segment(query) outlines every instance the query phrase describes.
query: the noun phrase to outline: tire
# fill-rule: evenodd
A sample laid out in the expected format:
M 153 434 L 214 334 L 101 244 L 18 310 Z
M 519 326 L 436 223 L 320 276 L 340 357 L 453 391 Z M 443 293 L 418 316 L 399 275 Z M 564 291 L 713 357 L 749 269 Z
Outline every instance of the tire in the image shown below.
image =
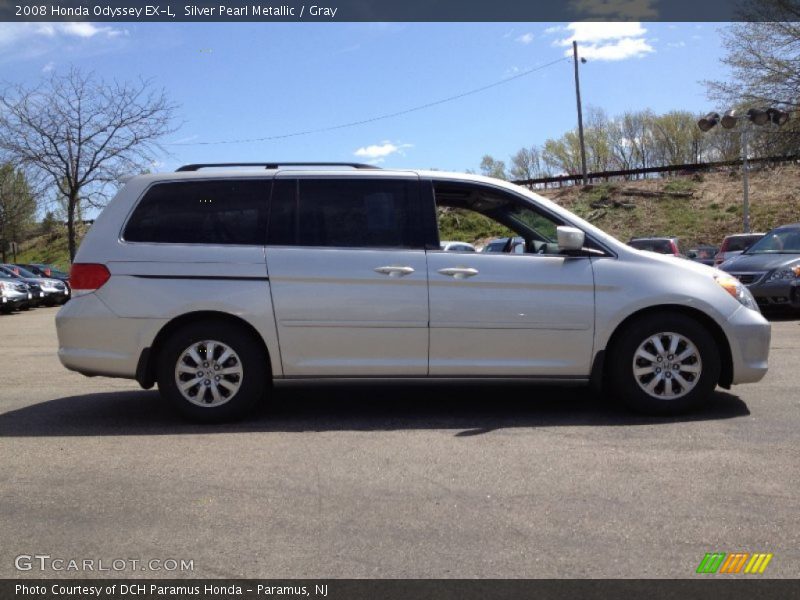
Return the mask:
M 719 380 L 721 368 L 719 352 L 715 340 L 707 328 L 693 318 L 677 313 L 647 315 L 628 324 L 614 343 L 609 354 L 612 361 L 608 366 L 612 394 L 634 411 L 652 415 L 675 415 L 699 408 L 709 399 Z
M 265 394 L 268 387 L 269 368 L 267 355 L 259 340 L 242 328 L 218 321 L 208 321 L 185 326 L 173 333 L 162 346 L 157 357 L 157 380 L 160 393 L 186 417 L 195 421 L 210 423 L 230 421 L 244 417 Z M 206 360 L 209 349 L 213 355 L 213 360 Z M 184 392 L 179 387 L 179 381 L 183 383 Z

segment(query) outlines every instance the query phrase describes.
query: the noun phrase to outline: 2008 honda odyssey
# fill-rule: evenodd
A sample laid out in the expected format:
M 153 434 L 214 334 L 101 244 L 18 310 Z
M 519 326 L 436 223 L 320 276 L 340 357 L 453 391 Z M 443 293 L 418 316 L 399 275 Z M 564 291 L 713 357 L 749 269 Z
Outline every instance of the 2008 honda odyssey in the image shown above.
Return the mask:
M 247 165 L 188 165 L 175 173 L 143 175 L 129 180 L 98 218 L 81 245 L 70 275 L 75 296 L 58 313 L 59 358 L 67 368 L 89 375 L 134 378 L 146 389 L 157 383 L 161 394 L 192 418 L 212 421 L 241 416 L 276 383 L 326 379 L 413 381 L 489 379 L 601 384 L 636 410 L 664 414 L 693 408 L 708 398 L 715 387 L 761 380 L 767 370 L 770 328 L 745 286 L 726 274 L 692 262 L 632 249 L 543 197 L 506 182 L 470 175 L 438 172 L 381 170 L 360 165 Z M 452 252 L 440 250 L 437 216 L 449 208 L 477 213 L 525 241 L 525 253 Z

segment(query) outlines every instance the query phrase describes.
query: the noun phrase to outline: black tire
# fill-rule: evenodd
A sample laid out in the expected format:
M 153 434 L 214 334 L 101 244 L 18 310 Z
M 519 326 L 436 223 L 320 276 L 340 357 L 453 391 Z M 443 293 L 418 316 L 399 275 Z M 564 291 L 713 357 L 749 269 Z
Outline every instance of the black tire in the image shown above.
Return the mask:
M 259 340 L 244 328 L 218 321 L 208 321 L 184 326 L 173 333 L 162 346 L 157 357 L 157 381 L 160 394 L 169 401 L 186 417 L 194 421 L 213 423 L 242 419 L 266 393 L 269 382 L 269 367 L 268 358 Z M 177 374 L 179 360 L 190 369 L 199 369 L 197 375 L 203 372 L 214 373 L 211 369 L 240 366 L 241 378 L 236 375 L 222 376 L 231 378 L 227 385 L 237 386 L 236 391 L 231 393 L 222 385 L 206 385 L 215 378 L 209 376 L 187 390 L 187 394 L 195 396 L 190 401 L 178 387 L 177 377 L 185 377 L 187 384 L 196 378 L 195 374 Z M 194 346 L 202 359 L 207 358 L 207 347 L 203 345 L 203 341 L 214 341 L 226 346 L 235 353 L 235 360 L 230 357 L 225 365 L 218 365 L 215 360 L 195 367 L 193 359 L 187 357 L 186 350 Z M 212 350 L 216 358 L 222 358 L 221 345 Z M 222 396 L 222 401 L 213 399 L 211 386 Z
M 628 324 L 610 348 L 607 371 L 612 395 L 623 402 L 634 411 L 652 415 L 675 415 L 699 408 L 709 399 L 719 380 L 721 367 L 719 351 L 713 337 L 706 327 L 695 319 L 679 313 L 648 314 Z M 673 339 L 683 339 L 674 354 L 669 354 L 669 346 Z M 666 352 L 660 353 L 653 342 L 656 338 Z M 652 393 L 643 388 L 654 384 Z M 678 358 L 687 352 L 691 353 L 684 359 Z M 653 356 L 656 360 L 647 359 L 644 355 Z M 633 369 L 638 369 L 640 374 L 636 375 Z M 699 370 L 699 374 L 688 372 Z

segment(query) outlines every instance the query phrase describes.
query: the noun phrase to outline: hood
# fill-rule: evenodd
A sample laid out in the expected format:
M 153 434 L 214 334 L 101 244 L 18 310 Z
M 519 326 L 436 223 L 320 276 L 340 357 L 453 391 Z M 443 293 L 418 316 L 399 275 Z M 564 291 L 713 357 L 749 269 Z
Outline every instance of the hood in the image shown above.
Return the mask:
M 770 271 L 778 268 L 791 267 L 800 264 L 800 254 L 741 254 L 728 260 L 720 267 L 723 271 L 734 272 L 747 272 Z
M 697 261 L 693 261 L 685 258 L 676 256 L 669 254 L 664 254 L 643 250 L 639 250 L 626 245 L 626 250 L 641 257 L 645 257 L 652 262 L 665 264 L 702 274 L 711 275 L 717 270 L 710 266 Z

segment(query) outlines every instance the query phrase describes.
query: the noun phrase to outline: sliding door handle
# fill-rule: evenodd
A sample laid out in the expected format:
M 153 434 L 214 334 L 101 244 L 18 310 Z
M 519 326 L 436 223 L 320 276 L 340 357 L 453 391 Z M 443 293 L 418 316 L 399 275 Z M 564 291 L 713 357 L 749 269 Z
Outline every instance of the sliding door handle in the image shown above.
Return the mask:
M 390 277 L 402 277 L 414 273 L 415 270 L 409 266 L 382 266 L 374 269 L 375 272 L 386 275 Z
M 463 279 L 477 275 L 479 272 L 477 269 L 465 267 L 454 267 L 450 268 L 446 268 L 440 269 L 437 272 L 443 275 L 450 276 L 456 279 Z

